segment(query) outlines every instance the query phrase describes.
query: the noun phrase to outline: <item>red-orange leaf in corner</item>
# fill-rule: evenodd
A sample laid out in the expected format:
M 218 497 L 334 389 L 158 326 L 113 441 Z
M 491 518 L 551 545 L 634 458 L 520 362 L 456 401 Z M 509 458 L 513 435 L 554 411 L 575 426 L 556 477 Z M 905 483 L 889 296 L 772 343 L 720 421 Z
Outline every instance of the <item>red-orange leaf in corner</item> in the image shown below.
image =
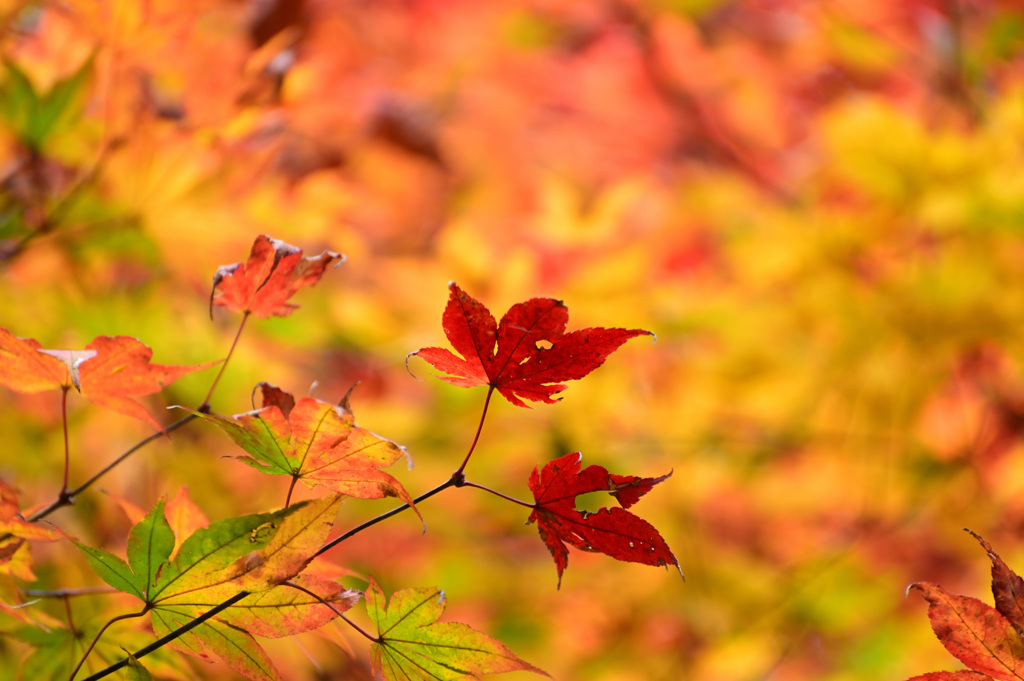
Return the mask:
M 151 363 L 152 350 L 135 338 L 124 336 L 98 336 L 83 350 L 50 350 L 41 348 L 36 340 L 15 337 L 5 329 L 0 329 L 0 383 L 18 392 L 32 393 L 75 386 L 83 396 L 96 404 L 144 421 L 161 430 L 161 426 L 136 398 L 156 393 L 184 375 L 213 366 L 216 362 L 193 365 L 163 365 Z
M 290 315 L 298 306 L 286 301 L 301 288 L 314 285 L 319 281 L 328 265 L 336 260 L 344 261 L 344 256 L 327 250 L 315 257 L 303 257 L 301 249 L 265 235 L 259 235 L 254 242 L 247 262 L 223 266 L 216 271 L 211 292 L 211 315 L 214 304 L 261 318 Z M 219 289 L 220 295 L 214 296 Z
M 1018 681 L 1024 678 L 1024 652 L 1019 638 L 1010 622 L 994 608 L 974 598 L 950 594 L 936 584 L 921 582 L 913 584 L 908 588 L 920 591 L 929 604 L 928 614 L 933 630 L 940 641 L 951 654 L 974 671 L 1000 681 Z
M 651 524 L 625 509 L 634 504 L 655 485 L 667 479 L 671 473 L 658 478 L 613 475 L 601 466 L 592 465 L 580 471 L 581 454 L 571 453 L 546 464 L 542 470 L 534 469 L 528 483 L 537 503 L 527 522 L 537 522 L 540 535 L 555 561 L 560 585 L 561 577 L 568 564 L 568 544 L 582 550 L 603 553 L 619 560 L 657 566 L 672 565 L 679 569 L 678 562 L 665 541 Z M 575 509 L 577 495 L 600 491 L 610 492 L 622 507 L 603 508 L 593 513 Z
M 987 678 L 1002 681 L 1021 681 L 1024 677 L 1024 641 L 1021 636 L 1024 625 L 1024 580 L 1008 567 L 987 541 L 971 530 L 965 530 L 978 540 L 992 562 L 992 589 L 995 602 L 995 608 L 974 598 L 950 594 L 937 585 L 925 582 L 912 584 L 907 588 L 919 590 L 929 603 L 928 615 L 935 634 L 948 651 L 974 671 L 937 672 L 914 677 L 909 681 L 982 681 Z
M 561 301 L 548 298 L 536 298 L 512 306 L 498 324 L 485 306 L 451 283 L 449 301 L 443 314 L 442 323 L 448 340 L 459 356 L 444 348 L 429 347 L 410 354 L 421 358 L 449 376 L 438 376 L 443 380 L 459 387 L 491 386 L 516 406 L 527 407 L 522 399 L 551 403 L 557 402 L 553 396 L 565 389 L 564 381 L 581 379 L 602 364 L 609 354 L 633 337 L 652 334 L 644 329 L 590 328 L 564 333 L 569 311 Z

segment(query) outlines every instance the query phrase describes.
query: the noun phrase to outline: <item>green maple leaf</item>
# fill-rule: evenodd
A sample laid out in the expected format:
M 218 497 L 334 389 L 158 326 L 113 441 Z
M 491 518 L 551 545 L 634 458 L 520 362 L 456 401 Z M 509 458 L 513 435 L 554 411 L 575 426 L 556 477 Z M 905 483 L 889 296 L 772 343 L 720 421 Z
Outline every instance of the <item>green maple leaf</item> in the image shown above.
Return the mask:
M 184 652 L 205 658 L 219 656 L 233 669 L 251 679 L 278 680 L 278 671 L 251 634 L 271 637 L 288 635 L 320 627 L 338 614 L 323 602 L 342 612 L 358 601 L 359 594 L 317 575 L 300 575 L 326 539 L 343 497 L 337 494 L 311 501 L 298 503 L 274 512 L 249 515 L 214 523 L 191 534 L 172 557 L 176 537 L 165 516 L 162 499 L 129 533 L 126 561 L 106 551 L 77 543 L 93 570 L 112 587 L 141 599 L 150 615 L 156 635 L 166 635 L 241 592 L 250 592 L 243 600 L 176 639 L 174 645 Z M 284 581 L 293 581 L 314 595 L 285 585 Z
M 462 623 L 437 622 L 444 610 L 444 592 L 436 588 L 410 588 L 393 593 L 389 603 L 375 580 L 371 577 L 365 595 L 367 610 L 377 629 L 377 642 L 372 645 L 372 666 L 374 674 L 380 674 L 385 681 L 465 681 L 486 674 L 523 670 L 549 676 L 545 672 L 518 658 L 500 642 Z

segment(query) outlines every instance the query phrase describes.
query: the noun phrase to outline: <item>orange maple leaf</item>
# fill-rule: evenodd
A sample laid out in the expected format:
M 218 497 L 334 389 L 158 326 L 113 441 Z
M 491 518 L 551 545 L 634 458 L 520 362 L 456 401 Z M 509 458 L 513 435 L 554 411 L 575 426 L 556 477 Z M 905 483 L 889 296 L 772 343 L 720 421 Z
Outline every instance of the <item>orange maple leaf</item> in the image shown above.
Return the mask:
M 344 263 L 344 256 L 327 250 L 315 257 L 303 257 L 301 249 L 265 235 L 260 235 L 254 241 L 248 262 L 222 266 L 216 271 L 211 292 L 210 309 L 215 305 L 261 318 L 289 315 L 299 306 L 285 302 L 302 287 L 315 285 L 322 276 L 328 264 L 336 260 Z M 220 295 L 214 296 L 219 289 Z
M 135 338 L 124 336 L 98 336 L 82 351 L 43 349 L 38 341 L 28 338 L 18 338 L 5 329 L 0 329 L 0 383 L 17 392 L 31 393 L 54 389 L 67 389 L 73 386 L 85 397 L 96 404 L 147 422 L 160 430 L 164 429 L 138 401 L 138 397 L 156 393 L 182 376 L 212 366 L 215 362 L 193 365 L 163 365 L 150 363 L 152 350 Z

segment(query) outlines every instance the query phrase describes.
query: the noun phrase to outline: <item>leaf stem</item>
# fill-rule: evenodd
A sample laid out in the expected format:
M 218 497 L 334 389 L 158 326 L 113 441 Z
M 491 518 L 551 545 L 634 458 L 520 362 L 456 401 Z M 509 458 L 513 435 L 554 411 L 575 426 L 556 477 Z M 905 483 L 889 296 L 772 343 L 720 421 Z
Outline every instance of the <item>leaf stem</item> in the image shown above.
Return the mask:
M 62 386 L 62 398 L 61 402 L 64 444 L 64 468 L 62 485 L 59 497 L 60 499 L 68 495 L 69 457 L 69 441 L 68 430 L 67 407 L 67 398 L 70 386 L 66 384 Z
M 324 544 L 314 555 L 314 557 L 321 555 L 351 537 L 374 525 L 412 507 L 407 503 L 402 505 L 363 523 Z M 453 477 L 431 490 L 415 498 L 413 503 L 418 503 L 439 493 L 449 487 L 461 485 L 461 478 Z
M 283 583 L 286 585 L 301 591 L 311 596 L 330 609 L 363 636 L 375 643 L 380 643 L 380 639 L 371 635 L 357 624 L 348 618 L 335 606 L 325 600 L 317 594 L 290 580 Z
M 197 410 L 206 414 L 210 407 L 210 400 L 218 384 L 226 369 L 226 367 L 237 345 L 248 318 L 251 312 L 247 311 L 243 313 L 243 317 L 227 355 L 221 364 L 220 370 L 214 380 L 203 402 Z
M 296 484 L 300 476 L 292 474 L 292 478 L 291 483 L 289 487 L 284 506 L 286 507 L 290 505 L 290 500 Z
M 58 498 L 42 509 L 32 514 L 27 520 L 31 522 L 37 521 L 49 515 L 60 508 L 73 504 L 76 496 L 83 492 L 103 476 L 129 456 L 147 444 L 185 425 L 197 417 L 193 414 L 189 415 L 166 427 L 163 432 L 158 432 L 142 440 L 123 453 L 102 469 L 76 488 L 70 491 L 65 488 Z
M 452 477 L 459 476 L 463 473 L 474 450 L 478 442 L 486 416 L 490 400 L 494 390 L 494 385 L 489 385 L 484 405 L 476 433 L 466 456 L 459 468 L 454 473 Z
M 485 491 L 516 504 L 533 509 L 537 508 L 537 504 L 531 504 L 507 495 L 485 486 L 465 480 L 460 486 L 471 487 Z
M 116 616 L 107 621 L 96 635 L 90 644 L 75 668 L 71 673 L 68 681 L 73 681 L 78 672 L 81 668 L 89 655 L 106 629 L 116 622 L 122 620 L 140 617 L 144 616 L 149 610 L 149 606 L 147 606 L 139 612 Z

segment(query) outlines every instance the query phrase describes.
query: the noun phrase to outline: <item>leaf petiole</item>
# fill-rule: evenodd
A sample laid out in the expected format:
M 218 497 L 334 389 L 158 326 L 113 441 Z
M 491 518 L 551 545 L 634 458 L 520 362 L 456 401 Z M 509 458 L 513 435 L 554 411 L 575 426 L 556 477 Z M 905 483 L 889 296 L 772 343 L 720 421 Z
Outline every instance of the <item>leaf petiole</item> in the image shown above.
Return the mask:
M 464 481 L 460 486 L 471 487 L 479 489 L 490 493 L 494 495 L 514 503 L 531 509 L 535 509 L 537 505 L 528 503 L 510 496 L 504 494 L 488 487 L 468 481 Z
M 244 311 L 242 319 L 227 355 L 221 364 L 221 367 L 210 388 L 204 400 L 197 411 L 207 413 L 210 407 L 210 400 L 218 384 L 226 369 L 227 364 L 232 356 L 240 338 L 243 330 L 250 315 L 250 311 Z
M 490 400 L 494 390 L 494 385 L 489 385 L 488 389 L 479 423 L 475 435 L 468 452 L 459 468 L 454 472 L 453 478 L 461 475 L 464 471 L 473 452 L 478 442 L 486 416 Z
M 80 660 L 70 675 L 68 681 L 73 681 L 78 672 L 81 668 L 104 632 L 108 628 L 117 621 L 134 618 L 141 617 L 149 612 L 149 607 L 148 605 L 139 612 L 121 615 L 112 618 L 106 622 L 96 635 L 88 647 Z
M 330 609 L 334 612 L 343 620 L 364 637 L 375 643 L 379 643 L 380 639 L 371 635 L 361 627 L 346 616 L 332 604 L 326 601 L 318 595 L 296 583 L 289 580 L 283 583 L 286 585 L 301 591 L 311 596 Z

